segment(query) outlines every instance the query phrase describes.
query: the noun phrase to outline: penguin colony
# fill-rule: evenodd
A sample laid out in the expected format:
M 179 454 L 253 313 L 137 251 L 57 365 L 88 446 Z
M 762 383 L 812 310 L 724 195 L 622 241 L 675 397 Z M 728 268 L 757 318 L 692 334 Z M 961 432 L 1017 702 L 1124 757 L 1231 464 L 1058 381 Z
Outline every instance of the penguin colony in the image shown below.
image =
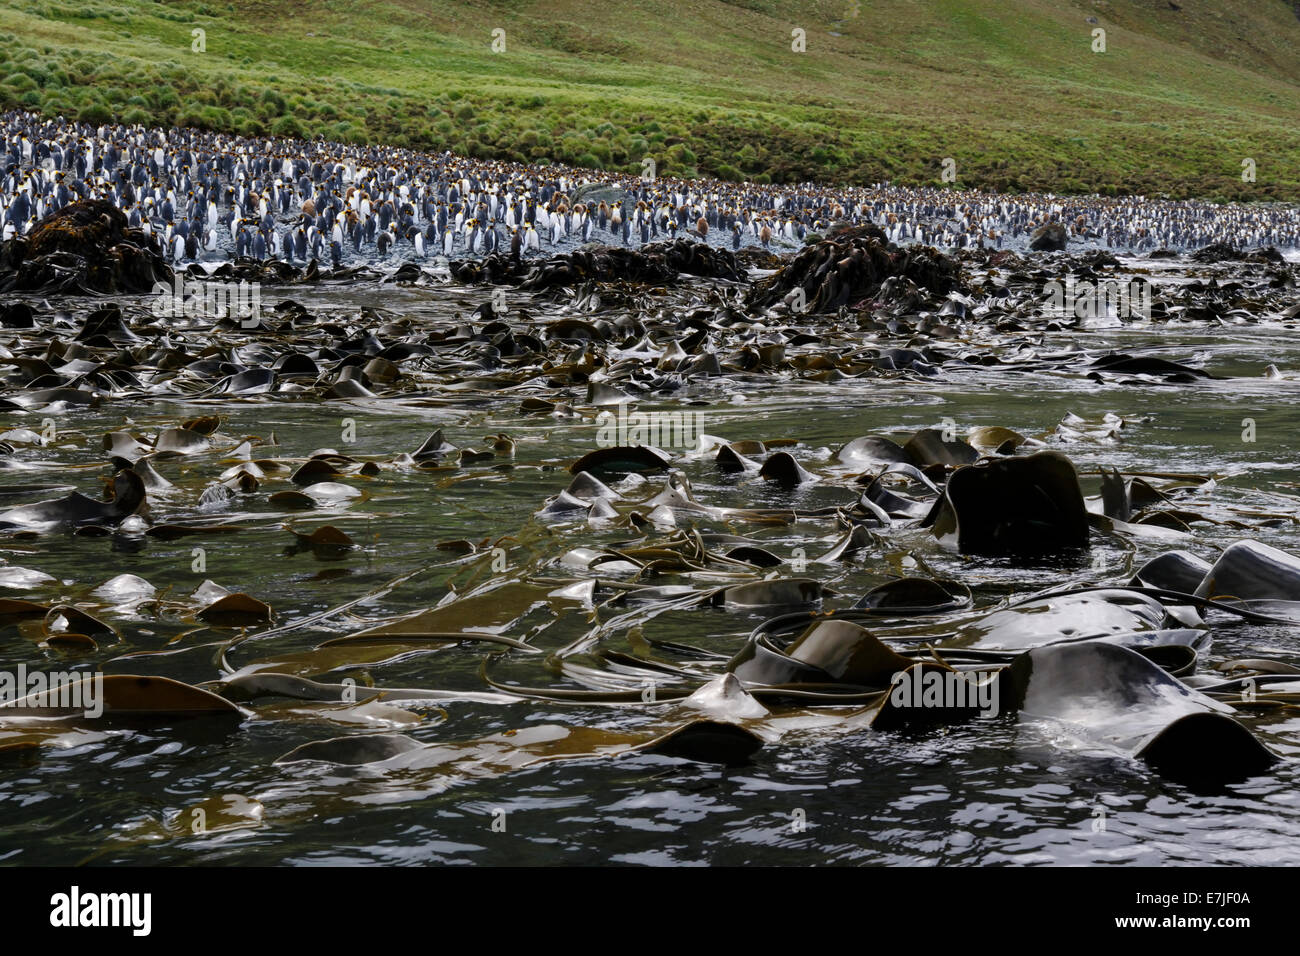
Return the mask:
M 135 226 L 156 237 L 172 263 L 218 262 L 237 257 L 339 266 L 381 261 L 480 256 L 500 251 L 521 258 L 591 243 L 635 245 L 680 235 L 719 246 L 788 249 L 839 224 L 875 223 L 897 244 L 920 243 L 948 249 L 978 246 L 1023 249 L 1036 229 L 1053 221 L 1067 228 L 1071 244 L 1137 254 L 1163 249 L 1183 252 L 1220 242 L 1239 249 L 1300 246 L 1300 210 L 1289 204 L 1232 205 L 1126 197 L 1020 195 L 892 186 L 772 186 L 704 180 L 651 179 L 552 165 L 525 165 L 388 147 L 236 136 L 198 130 L 85 125 L 14 110 L 0 117 L 0 236 L 24 235 L 41 218 L 76 200 L 96 198 L 115 203 Z

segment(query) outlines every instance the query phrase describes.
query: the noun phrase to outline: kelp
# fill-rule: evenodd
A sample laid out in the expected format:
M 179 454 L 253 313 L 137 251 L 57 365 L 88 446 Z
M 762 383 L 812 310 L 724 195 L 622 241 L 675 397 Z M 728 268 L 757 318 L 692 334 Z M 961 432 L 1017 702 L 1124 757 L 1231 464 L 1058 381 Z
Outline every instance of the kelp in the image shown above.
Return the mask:
M 102 707 L 104 719 L 211 717 L 243 719 L 243 712 L 230 701 L 202 689 L 168 678 L 118 674 L 84 678 L 59 689 L 40 691 L 21 698 L 0 703 L 0 722 L 52 717 L 94 719 L 87 716 L 88 705 L 97 701 Z
M 1253 612 L 1300 622 L 1300 558 L 1256 541 L 1239 541 L 1229 546 L 1209 569 L 1194 594 L 1222 603 L 1228 603 Z
M 304 744 L 275 760 L 277 764 L 312 761 L 349 765 L 383 765 L 386 772 L 436 771 L 463 777 L 484 777 L 560 760 L 621 756 L 639 751 L 730 765 L 743 764 L 763 743 L 762 739 L 738 725 L 698 718 L 652 736 L 555 725 L 535 725 L 461 743 L 424 744 L 404 734 L 352 735 Z
M 1068 458 L 1056 452 L 1040 452 L 1025 458 L 998 459 L 957 469 L 949 479 L 933 522 L 934 536 L 965 554 L 1033 556 L 1085 549 L 1089 546 L 1088 519 L 1075 470 Z
M 1230 715 L 1233 709 L 1187 687 L 1142 655 L 1113 644 L 1091 641 L 1053 645 L 1028 651 L 1002 672 L 1002 687 L 1007 706 L 1024 717 L 1049 721 L 1122 753 L 1146 761 L 1165 776 L 1194 783 L 1230 782 L 1266 772 L 1278 759 Z
M 1044 345 L 1039 317 L 1013 300 L 1030 280 L 1007 279 L 1008 296 L 947 298 L 886 276 L 869 301 L 843 301 L 812 322 L 779 301 L 747 304 L 744 290 L 652 290 L 591 284 L 570 292 L 549 282 L 538 282 L 574 308 L 492 313 L 470 300 L 453 321 L 392 309 L 318 310 L 295 303 L 275 307 L 255 337 L 228 324 L 168 329 L 126 309 L 73 323 L 37 304 L 0 361 L 5 406 L 16 416 L 52 406 L 99 417 L 47 451 L 37 426 L 1 437 L 0 461 L 13 466 L 3 521 L 24 566 L 0 568 L 0 584 L 23 595 L 0 600 L 0 619 L 16 645 L 72 666 L 185 672 L 227 708 L 158 689 L 115 697 L 117 716 L 168 718 L 200 704 L 271 730 L 284 743 L 282 760 L 264 769 L 272 792 L 316 771 L 411 794 L 559 760 L 645 754 L 735 766 L 765 743 L 793 747 L 837 734 L 870 755 L 866 734 L 905 731 L 979 742 L 987 712 L 969 701 L 995 686 L 1015 702 L 993 719 L 1060 723 L 1107 754 L 1136 758 L 1173 779 L 1227 779 L 1264 765 L 1253 734 L 1259 714 L 1300 705 L 1287 663 L 1246 656 L 1225 673 L 1207 672 L 1214 631 L 1225 621 L 1290 622 L 1295 558 L 1249 541 L 1205 562 L 1207 527 L 1275 528 L 1295 504 L 1282 495 L 1218 503 L 1213 475 L 1149 474 L 1126 468 L 1141 419 L 1071 415 L 1045 427 L 944 427 L 861 435 L 768 435 L 757 422 L 664 449 L 634 438 L 592 449 L 601 409 L 703 408 L 742 399 L 765 380 L 817 407 L 822 382 L 850 381 L 873 400 L 895 381 L 924 390 L 969 375 L 1056 372 L 1214 388 L 1217 380 L 1137 353 L 1117 358 L 1086 347 Z M 75 527 L 102 537 L 69 539 L 68 547 L 112 546 L 114 562 L 145 547 L 188 567 L 196 548 L 244 548 L 267 540 L 293 586 L 271 588 L 212 563 L 210 572 L 233 590 L 124 575 L 69 583 L 40 571 L 43 537 Z M 314 436 L 314 449 L 276 417 L 241 432 L 229 410 L 325 401 L 359 427 L 363 440 Z M 31 715 L 3 713 L 0 743 L 17 755 L 84 731 L 84 721 L 61 711 L 38 733 Z M 412 501 L 455 523 L 489 482 L 512 490 L 516 525 L 496 530 L 425 520 Z M 384 444 L 364 436 L 368 414 L 419 415 L 419 423 Z M 821 306 L 843 297 L 831 263 L 809 286 Z M 927 689 L 957 686 L 968 701 L 924 703 Z M 115 496 L 61 495 L 90 486 L 112 474 Z M 74 455 L 95 477 L 50 472 Z M 434 562 L 390 578 L 385 561 Z M 156 410 L 178 399 L 199 406 L 169 419 Z M 922 690 L 918 707 L 894 693 L 905 682 Z M 1106 568 L 1077 559 L 1091 544 Z M 1258 697 L 1239 700 L 1253 678 Z
M 0 531 L 31 530 L 35 531 L 48 530 L 58 526 L 81 526 L 93 524 L 117 524 L 133 514 L 146 502 L 146 492 L 143 482 L 135 472 L 129 469 L 117 471 L 112 483 L 112 498 L 108 501 L 98 501 L 76 492 L 62 498 L 14 508 L 0 513 Z

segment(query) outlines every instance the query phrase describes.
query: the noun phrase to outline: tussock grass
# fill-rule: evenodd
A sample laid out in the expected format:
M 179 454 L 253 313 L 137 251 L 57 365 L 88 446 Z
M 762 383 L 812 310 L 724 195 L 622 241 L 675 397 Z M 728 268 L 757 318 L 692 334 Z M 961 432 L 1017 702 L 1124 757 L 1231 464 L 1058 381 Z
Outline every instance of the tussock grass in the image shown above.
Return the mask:
M 636 173 L 648 154 L 661 174 L 781 182 L 808 180 L 940 184 L 943 158 L 955 159 L 958 186 L 1238 199 L 1300 199 L 1300 19 L 1290 0 L 1183 0 L 1177 12 L 1164 0 L 731 0 L 641 0 L 635 5 L 523 0 L 242 0 L 230 3 L 139 0 L 0 0 L 0 103 L 84 120 L 189 125 L 250 135 L 312 136 L 452 150 L 479 157 L 566 163 Z M 1091 52 L 1093 27 L 1106 29 L 1106 53 Z M 791 51 L 791 30 L 806 31 L 807 53 Z M 1240 180 L 1245 157 L 1257 161 L 1257 182 Z M 206 52 L 192 52 L 195 28 L 205 30 Z M 505 53 L 492 52 L 494 29 L 505 30 Z

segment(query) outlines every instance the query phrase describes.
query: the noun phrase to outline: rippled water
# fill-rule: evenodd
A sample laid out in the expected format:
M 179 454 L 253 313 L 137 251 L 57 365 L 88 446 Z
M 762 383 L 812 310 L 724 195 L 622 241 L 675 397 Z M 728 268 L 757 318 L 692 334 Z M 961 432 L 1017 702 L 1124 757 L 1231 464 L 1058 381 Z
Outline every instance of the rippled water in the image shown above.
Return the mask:
M 761 749 L 748 766 L 726 769 L 648 754 L 560 762 L 478 779 L 454 780 L 312 764 L 272 765 L 292 747 L 348 732 L 295 702 L 259 703 L 253 720 L 215 730 L 194 721 L 88 735 L 71 748 L 0 756 L 0 860 L 11 863 L 429 863 L 872 864 L 1300 863 L 1300 811 L 1295 764 L 1219 793 L 1199 794 L 1042 724 L 981 721 L 909 736 L 865 730 L 797 732 Z M 115 573 L 130 572 L 183 597 L 206 578 L 268 601 L 282 625 L 341 604 L 421 566 L 443 565 L 328 622 L 228 651 L 235 668 L 268 654 L 301 650 L 391 615 L 436 604 L 461 566 L 436 542 L 514 535 L 548 578 L 571 574 L 553 562 L 569 548 L 627 540 L 628 532 L 537 524 L 532 513 L 567 484 L 566 465 L 594 447 L 595 425 L 519 414 L 519 397 L 474 396 L 473 403 L 260 402 L 116 404 L 61 412 L 57 446 L 24 454 L 0 483 L 68 481 L 87 491 L 102 473 L 99 435 L 124 425 L 143 430 L 219 411 L 224 435 L 278 436 L 282 456 L 303 456 L 327 446 L 361 458 L 413 451 L 436 426 L 455 444 L 481 447 L 483 436 L 506 431 L 518 444 L 512 468 L 473 467 L 457 472 L 388 471 L 360 484 L 368 497 L 348 507 L 302 514 L 276 512 L 264 495 L 203 516 L 192 501 L 220 468 L 207 461 L 163 471 L 190 494 L 157 514 L 238 525 L 238 534 L 169 541 L 126 534 L 0 541 L 5 561 L 56 576 L 58 584 L 9 597 L 78 599 Z M 1127 420 L 1120 441 L 1061 444 L 1078 466 L 1213 474 L 1219 481 L 1205 507 L 1277 505 L 1300 481 L 1294 423 L 1297 381 L 1264 379 L 1266 365 L 1300 371 L 1300 346 L 1285 329 L 1147 328 L 1048 334 L 1047 345 L 1129 348 L 1159 343 L 1172 358 L 1206 357 L 1206 370 L 1235 379 L 1174 386 L 1098 384 L 1076 374 L 984 370 L 926 381 L 859 380 L 833 385 L 752 378 L 704 386 L 677 401 L 697 399 L 709 434 L 735 439 L 796 438 L 804 467 L 827 465 L 839 444 L 866 433 L 910 432 L 951 418 L 959 426 L 1002 425 L 1045 437 L 1069 411 L 1091 421 L 1113 411 Z M 13 625 L 0 630 L 0 668 L 74 666 L 203 682 L 219 677 L 216 652 L 233 632 L 155 616 L 108 611 L 123 640 L 75 660 L 36 647 L 40 634 Z M 943 553 L 923 531 L 891 534 L 898 557 L 910 549 L 935 572 L 967 582 L 981 604 L 1067 581 L 1124 580 L 1133 564 L 1165 548 L 1148 542 L 1133 554 L 1104 541 L 1083 564 L 1028 567 Z M 392 729 L 433 744 L 544 724 L 621 728 L 644 725 L 647 709 L 523 700 L 505 705 L 457 701 L 418 709 L 425 721 Z M 716 506 L 813 508 L 851 502 L 849 490 L 818 485 L 793 492 L 723 477 L 703 459 L 684 465 L 697 499 Z M 386 686 L 482 689 L 478 669 L 492 647 L 464 644 L 374 668 L 369 675 Z M 646 634 L 731 655 L 764 615 L 707 610 L 668 613 L 645 625 Z M 1300 664 L 1300 629 L 1217 619 L 1212 660 L 1264 655 Z M 353 291 L 329 293 L 328 305 L 377 304 L 441 321 L 481 300 L 461 290 Z M 187 808 L 227 793 L 259 801 L 265 809 L 261 825 L 195 835 L 186 831 Z M 325 518 L 365 546 L 335 561 L 291 552 L 286 522 L 309 528 Z M 1192 549 L 1203 555 L 1243 535 L 1300 551 L 1300 535 L 1289 520 L 1250 530 L 1199 526 Z M 805 546 L 810 557 L 830 548 L 836 536 L 831 525 L 801 522 L 755 534 L 780 555 Z M 561 682 L 540 656 L 510 655 L 492 664 L 495 679 L 544 687 Z M 809 569 L 851 600 L 882 578 L 875 557 L 863 567 Z M 528 620 L 536 647 L 554 651 L 591 626 L 576 611 L 546 625 Z M 1257 727 L 1276 750 L 1294 754 L 1300 719 Z M 206 573 L 191 570 L 195 546 L 206 549 Z M 342 443 L 343 419 L 356 422 L 356 442 Z M 1255 421 L 1257 442 L 1243 442 L 1243 419 Z M 753 531 L 702 521 L 701 530 Z M 40 414 L 3 420 L 33 427 Z

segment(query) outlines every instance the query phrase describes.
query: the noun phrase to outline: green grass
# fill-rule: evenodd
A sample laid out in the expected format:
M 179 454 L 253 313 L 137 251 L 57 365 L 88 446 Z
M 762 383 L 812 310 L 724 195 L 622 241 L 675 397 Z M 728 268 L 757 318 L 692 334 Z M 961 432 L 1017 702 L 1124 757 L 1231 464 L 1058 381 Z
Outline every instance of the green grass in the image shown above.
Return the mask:
M 1300 23 L 1292 0 L 1183 0 L 1177 12 L 1164 0 L 640 0 L 636 4 L 514 0 L 242 0 L 232 3 L 136 0 L 0 0 L 0 103 L 78 118 L 191 125 L 248 134 L 303 135 L 453 150 L 477 157 L 574 163 L 636 173 L 648 154 L 661 174 L 786 182 L 805 180 L 939 184 L 944 156 L 957 161 L 957 186 L 1248 199 L 1300 200 Z M 1106 30 L 1107 52 L 1092 53 L 1090 15 Z M 791 52 L 791 29 L 806 30 L 807 53 Z M 1240 181 L 1245 156 L 1257 162 L 1257 182 Z M 206 30 L 206 53 L 191 52 L 193 28 Z M 492 53 L 493 29 L 505 30 L 506 52 Z

